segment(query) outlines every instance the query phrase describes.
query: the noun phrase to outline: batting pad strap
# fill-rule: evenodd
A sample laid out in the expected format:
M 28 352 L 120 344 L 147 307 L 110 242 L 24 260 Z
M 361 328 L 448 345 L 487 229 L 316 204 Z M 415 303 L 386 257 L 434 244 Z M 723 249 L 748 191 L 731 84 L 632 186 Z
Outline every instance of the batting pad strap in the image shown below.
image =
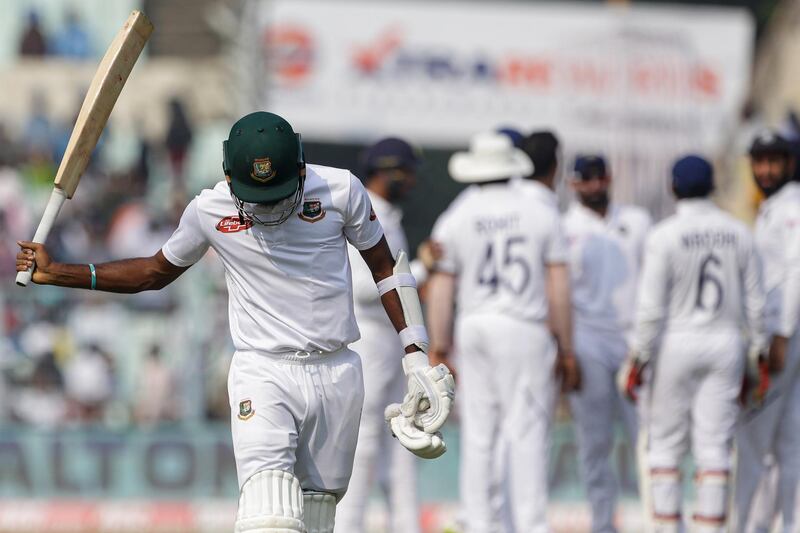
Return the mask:
M 378 291 L 381 296 L 390 291 L 399 287 L 409 287 L 416 288 L 417 286 L 414 276 L 410 273 L 399 272 L 392 275 L 379 281 L 377 284 Z
M 428 346 L 429 344 L 429 338 L 425 326 L 421 325 L 409 325 L 398 333 L 402 344 L 405 347 L 415 345 L 419 347 Z
M 264 470 L 256 473 L 245 482 L 241 489 L 234 533 L 295 533 L 305 533 L 303 522 L 303 496 L 299 480 L 289 472 L 277 470 Z
M 307 533 L 334 533 L 336 503 L 336 499 L 333 494 L 313 491 L 306 491 L 303 495 L 304 509 L 303 514 L 303 518 Z

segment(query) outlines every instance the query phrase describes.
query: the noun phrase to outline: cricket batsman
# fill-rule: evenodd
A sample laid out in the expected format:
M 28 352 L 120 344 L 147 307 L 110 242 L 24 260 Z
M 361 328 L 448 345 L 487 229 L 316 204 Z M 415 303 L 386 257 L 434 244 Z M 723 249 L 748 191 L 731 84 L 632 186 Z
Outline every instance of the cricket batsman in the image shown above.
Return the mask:
M 300 137 L 286 120 L 272 113 L 256 112 L 237 120 L 223 146 L 224 181 L 196 196 L 185 209 L 177 229 L 156 255 L 97 264 L 62 264 L 52 260 L 43 244 L 19 241 L 18 272 L 35 265 L 34 283 L 124 293 L 157 290 L 172 282 L 213 247 L 224 265 L 229 297 L 229 322 L 235 349 L 228 380 L 232 433 L 240 492 L 235 533 L 333 533 L 336 504 L 348 490 L 364 392 L 360 357 L 347 346 L 360 337 L 354 317 L 348 242 L 358 249 L 371 272 L 387 314 L 399 335 L 405 353 L 401 362 L 409 387 L 403 403 L 388 406 L 385 417 L 398 441 L 418 455 L 433 459 L 446 449 L 438 430 L 447 418 L 454 395 L 453 379 L 444 365 L 430 368 L 426 351 L 428 343 L 414 281 L 403 253 L 394 260 L 362 184 L 350 171 L 305 163 Z
M 740 222 L 714 205 L 708 197 L 713 189 L 713 170 L 709 162 L 699 156 L 687 156 L 677 161 L 673 168 L 672 188 L 678 200 L 676 214 L 657 224 L 646 240 L 643 270 L 639 289 L 631 354 L 619 373 L 621 390 L 633 401 L 646 373 L 648 398 L 641 401 L 641 421 L 646 433 L 646 466 L 649 472 L 644 488 L 654 533 L 676 533 L 683 531 L 681 465 L 690 445 L 696 468 L 695 477 L 696 496 L 692 532 L 721 533 L 727 532 L 732 445 L 743 381 L 748 366 L 756 376 L 767 346 L 762 319 L 765 297 L 759 261 L 751 232 Z

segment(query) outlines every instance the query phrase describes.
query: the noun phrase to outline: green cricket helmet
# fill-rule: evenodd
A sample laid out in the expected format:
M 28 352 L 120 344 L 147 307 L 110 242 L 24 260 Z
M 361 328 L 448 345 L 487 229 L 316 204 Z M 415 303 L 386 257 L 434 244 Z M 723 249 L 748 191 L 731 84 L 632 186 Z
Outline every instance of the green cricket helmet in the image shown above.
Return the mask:
M 241 217 L 265 225 L 276 225 L 285 222 L 296 210 L 302 199 L 305 176 L 305 164 L 300 134 L 295 133 L 291 125 L 280 116 L 267 112 L 256 112 L 247 115 L 238 120 L 231 129 L 228 140 L 223 142 L 223 170 L 230 179 L 231 194 Z

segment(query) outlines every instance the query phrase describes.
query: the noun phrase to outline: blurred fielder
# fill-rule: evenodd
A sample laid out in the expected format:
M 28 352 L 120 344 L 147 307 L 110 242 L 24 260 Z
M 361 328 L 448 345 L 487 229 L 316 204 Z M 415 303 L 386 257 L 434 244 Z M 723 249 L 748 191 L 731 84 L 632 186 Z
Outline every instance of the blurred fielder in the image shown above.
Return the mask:
M 673 190 L 678 199 L 677 212 L 654 227 L 647 239 L 631 354 L 620 372 L 620 385 L 633 400 L 645 366 L 652 367 L 652 379 L 648 386 L 649 399 L 643 401 L 641 423 L 646 426 L 646 459 L 653 531 L 660 533 L 676 533 L 682 530 L 682 501 L 680 467 L 690 442 L 696 468 L 695 478 L 696 494 L 693 532 L 726 533 L 732 442 L 748 355 L 756 368 L 766 345 L 762 321 L 765 297 L 758 259 L 751 234 L 744 225 L 715 206 L 708 197 L 713 189 L 713 170 L 708 162 L 698 156 L 687 156 L 673 166 Z
M 763 529 L 747 526 L 750 513 L 766 516 L 768 523 L 778 511 L 783 516 L 783 532 L 794 533 L 800 525 L 796 516 L 800 478 L 800 370 L 800 336 L 797 331 L 800 320 L 800 183 L 790 181 L 796 164 L 789 143 L 777 133 L 767 131 L 758 135 L 750 146 L 751 166 L 755 182 L 766 197 L 759 210 L 755 231 L 756 243 L 764 263 L 767 296 L 766 329 L 774 335 L 769 358 L 771 371 L 783 370 L 773 380 L 763 406 L 745 411 L 737 435 L 737 531 L 768 531 L 771 523 L 762 524 Z M 751 507 L 759 483 L 769 483 L 764 478 L 770 463 L 777 469 L 777 497 L 760 499 L 765 508 L 755 509 Z
M 616 531 L 613 521 L 617 494 L 617 483 L 609 461 L 613 442 L 615 413 L 623 420 L 633 449 L 636 441 L 637 427 L 635 407 L 623 398 L 616 386 L 615 376 L 628 351 L 628 340 L 632 329 L 637 283 L 640 271 L 645 236 L 651 224 L 650 216 L 642 208 L 612 203 L 609 197 L 611 178 L 604 159 L 596 154 L 576 158 L 572 183 L 576 196 L 564 218 L 564 230 L 569 244 L 575 349 L 581 368 L 582 386 L 580 391 L 570 395 L 571 410 L 576 423 L 578 447 L 582 473 L 592 511 L 592 533 L 610 533 Z
M 550 423 L 555 392 L 553 370 L 557 357 L 556 345 L 548 326 L 548 303 L 569 309 L 568 272 L 558 213 L 543 184 L 540 198 L 517 183 L 509 184 L 510 177 L 529 175 L 533 169 L 531 160 L 502 133 L 482 133 L 472 139 L 469 151 L 454 154 L 449 163 L 449 172 L 457 182 L 478 184 L 462 194 L 438 220 L 431 238 L 440 245 L 442 254 L 430 279 L 428 313 L 432 335 L 431 358 L 435 361 L 445 361 L 452 347 L 450 329 L 454 300 L 458 311 L 455 329 L 455 346 L 459 354 L 459 382 L 462 407 L 460 487 L 464 533 L 547 532 L 547 457 Z M 561 324 L 560 337 L 569 340 L 568 324 Z M 575 386 L 573 375 L 568 386 Z M 558 285 L 560 292 L 550 292 Z M 560 284 L 553 281 L 560 275 Z
M 338 506 L 339 517 L 335 531 L 345 533 L 365 533 L 364 523 L 371 489 L 378 480 L 388 502 L 390 531 L 394 533 L 413 533 L 420 532 L 415 457 L 400 446 L 384 428 L 384 407 L 390 402 L 402 398 L 405 385 L 401 363 L 403 346 L 382 305 L 372 274 L 354 246 L 348 246 L 352 271 L 355 315 L 362 339 L 350 346 L 361 355 L 365 385 L 365 396 L 353 471 L 347 495 Z M 412 147 L 402 139 L 386 138 L 371 146 L 363 156 L 366 190 L 393 256 L 409 247 L 401 224 L 402 212 L 395 203 L 404 198 L 415 184 L 415 175 L 419 160 Z
M 305 164 L 300 137 L 284 119 L 271 113 L 259 112 L 247 115 L 234 124 L 223 146 L 223 167 L 227 178 L 189 202 L 176 231 L 156 255 L 95 265 L 72 265 L 53 262 L 43 245 L 23 241 L 17 259 L 18 272 L 35 264 L 34 283 L 128 293 L 162 288 L 176 279 L 212 247 L 224 264 L 229 295 L 230 328 L 236 350 L 230 367 L 228 384 L 234 449 L 240 492 L 235 528 L 236 533 L 332 533 L 336 502 L 344 495 L 350 478 L 363 397 L 362 371 L 359 356 L 346 346 L 359 338 L 354 316 L 347 242 L 359 249 L 379 287 L 385 310 L 399 334 L 406 353 L 402 360 L 410 389 L 403 404 L 387 407 L 390 426 L 402 444 L 426 458 L 443 454 L 445 446 L 436 430 L 445 422 L 453 396 L 453 381 L 444 365 L 432 369 L 424 352 L 428 344 L 416 293 L 403 255 L 395 263 L 363 186 L 348 170 Z

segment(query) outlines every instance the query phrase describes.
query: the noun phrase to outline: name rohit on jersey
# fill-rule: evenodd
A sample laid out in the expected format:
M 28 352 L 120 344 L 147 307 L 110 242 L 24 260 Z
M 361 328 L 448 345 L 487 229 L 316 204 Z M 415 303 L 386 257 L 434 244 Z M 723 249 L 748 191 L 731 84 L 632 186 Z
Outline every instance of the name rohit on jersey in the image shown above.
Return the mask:
M 737 247 L 737 237 L 735 233 L 723 231 L 713 231 L 709 230 L 702 232 L 694 232 L 682 235 L 682 247 L 689 249 L 694 249 L 701 248 L 705 249 L 712 248 L 716 248 Z
M 481 234 L 492 233 L 500 231 L 505 231 L 518 229 L 520 226 L 520 218 L 518 213 L 513 214 L 500 217 L 492 217 L 480 218 L 475 221 L 475 226 L 478 233 Z

